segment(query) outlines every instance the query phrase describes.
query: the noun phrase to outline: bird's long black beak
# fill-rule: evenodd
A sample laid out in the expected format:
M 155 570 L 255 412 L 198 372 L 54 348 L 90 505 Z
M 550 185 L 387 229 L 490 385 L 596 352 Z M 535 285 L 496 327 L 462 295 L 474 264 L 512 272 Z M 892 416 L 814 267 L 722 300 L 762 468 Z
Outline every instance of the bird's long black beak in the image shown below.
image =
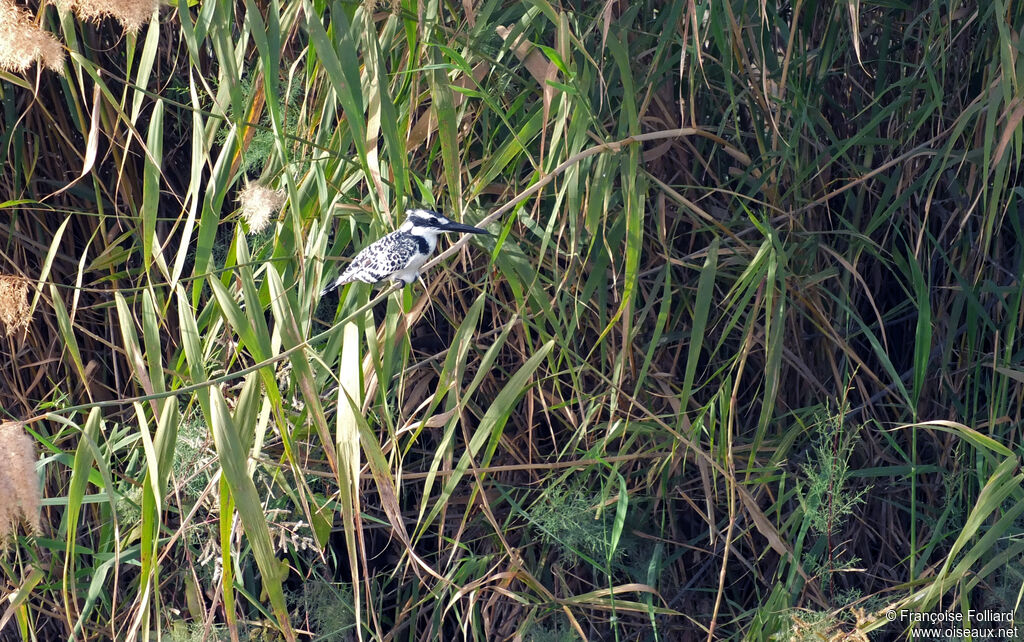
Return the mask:
M 445 223 L 441 229 L 446 232 L 454 232 L 490 235 L 488 231 L 484 229 L 454 222 Z

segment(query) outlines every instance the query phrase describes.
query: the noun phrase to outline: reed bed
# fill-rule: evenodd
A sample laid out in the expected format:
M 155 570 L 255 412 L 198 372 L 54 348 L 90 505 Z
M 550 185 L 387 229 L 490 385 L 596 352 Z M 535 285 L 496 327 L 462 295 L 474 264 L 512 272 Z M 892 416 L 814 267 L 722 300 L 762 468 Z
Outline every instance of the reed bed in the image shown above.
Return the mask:
M 997 626 L 970 613 L 1015 613 L 1024 582 L 1024 475 L 1021 471 L 1022 344 L 1022 2 L 684 2 L 316 1 L 16 3 L 0 0 L 0 142 L 6 158 L 0 178 L 0 640 L 878 640 L 920 636 L 928 614 L 961 613 L 959 629 Z M 360 248 L 399 225 L 406 207 L 428 207 L 493 233 L 449 242 L 418 283 L 403 288 L 355 284 L 321 298 L 320 291 Z

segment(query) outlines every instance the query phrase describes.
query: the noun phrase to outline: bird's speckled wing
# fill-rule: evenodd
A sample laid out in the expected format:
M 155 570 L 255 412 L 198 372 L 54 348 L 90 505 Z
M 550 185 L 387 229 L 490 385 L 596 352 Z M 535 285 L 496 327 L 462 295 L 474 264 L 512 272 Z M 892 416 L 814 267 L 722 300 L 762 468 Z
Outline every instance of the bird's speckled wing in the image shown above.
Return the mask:
M 342 274 L 323 291 L 325 293 L 350 282 L 357 281 L 368 283 L 377 283 L 406 267 L 412 257 L 417 253 L 418 245 L 416 239 L 396 231 L 385 236 L 371 244 L 359 252 Z

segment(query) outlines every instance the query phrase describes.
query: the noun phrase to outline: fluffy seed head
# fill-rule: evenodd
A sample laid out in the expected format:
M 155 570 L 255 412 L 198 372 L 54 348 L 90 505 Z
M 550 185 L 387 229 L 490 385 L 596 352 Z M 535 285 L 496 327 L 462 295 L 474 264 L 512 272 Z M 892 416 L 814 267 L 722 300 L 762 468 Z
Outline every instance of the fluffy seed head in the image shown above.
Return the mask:
M 276 214 L 287 200 L 284 190 L 276 190 L 254 183 L 249 183 L 238 193 L 238 200 L 241 206 L 243 217 L 251 233 L 259 233 L 270 223 L 272 216 Z
M 38 533 L 40 529 L 40 516 L 41 494 L 35 470 L 35 457 L 32 439 L 25 433 L 20 422 L 0 423 L 0 545 L 4 544 L 14 533 L 19 521 L 23 521 L 32 532 Z
M 28 13 L 15 5 L 12 0 L 0 0 L 0 69 L 18 73 L 26 71 L 31 64 L 36 61 L 50 70 L 59 71 L 62 67 L 64 59 L 64 50 L 59 42 L 52 34 L 38 26 L 32 19 Z
M 9 275 L 0 275 L 0 327 L 4 328 L 6 335 L 10 336 L 27 327 L 31 320 L 30 310 L 27 299 L 28 289 L 28 281 L 20 277 Z
M 72 11 L 82 20 L 98 21 L 106 17 L 111 17 L 119 21 L 127 32 L 136 33 L 142 25 L 148 22 L 161 4 L 161 0 L 50 0 L 55 4 L 63 9 Z

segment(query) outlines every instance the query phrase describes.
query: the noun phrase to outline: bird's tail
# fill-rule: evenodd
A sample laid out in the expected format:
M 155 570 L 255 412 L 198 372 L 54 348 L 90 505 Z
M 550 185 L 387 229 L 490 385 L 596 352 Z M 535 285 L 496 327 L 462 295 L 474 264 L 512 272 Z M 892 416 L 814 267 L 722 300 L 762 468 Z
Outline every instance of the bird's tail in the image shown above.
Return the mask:
M 340 276 L 335 279 L 327 286 L 321 291 L 320 296 L 322 297 L 338 288 L 349 281 L 342 276 Z

